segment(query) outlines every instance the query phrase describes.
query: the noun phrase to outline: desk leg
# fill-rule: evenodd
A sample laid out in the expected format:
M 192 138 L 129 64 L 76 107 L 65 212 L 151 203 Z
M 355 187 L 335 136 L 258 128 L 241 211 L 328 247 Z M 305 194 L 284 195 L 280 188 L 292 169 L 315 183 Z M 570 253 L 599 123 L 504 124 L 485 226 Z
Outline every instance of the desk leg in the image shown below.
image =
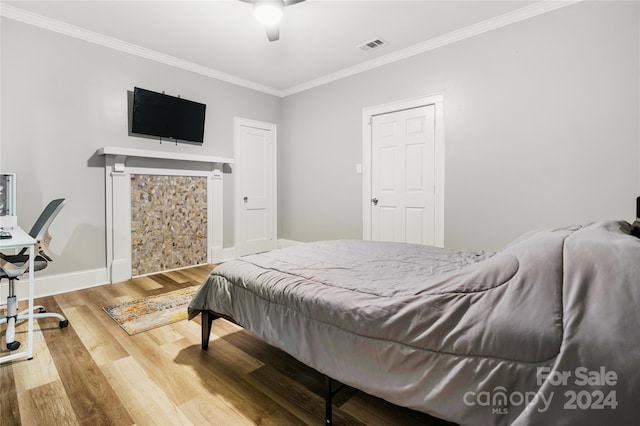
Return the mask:
M 34 318 L 34 309 L 33 311 L 34 303 L 34 274 L 35 276 L 34 268 L 35 246 L 30 244 L 29 249 L 29 285 L 28 308 L 29 308 L 28 315 L 28 342 L 27 359 L 33 359 L 33 340 Z

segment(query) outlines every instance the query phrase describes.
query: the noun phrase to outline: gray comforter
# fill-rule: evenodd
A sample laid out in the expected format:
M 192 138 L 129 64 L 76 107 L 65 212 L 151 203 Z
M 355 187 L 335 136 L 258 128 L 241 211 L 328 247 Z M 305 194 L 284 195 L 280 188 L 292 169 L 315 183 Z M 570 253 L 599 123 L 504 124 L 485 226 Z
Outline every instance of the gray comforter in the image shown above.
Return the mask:
M 311 243 L 230 261 L 214 269 L 188 306 L 191 319 L 204 309 L 226 315 L 267 342 L 282 349 L 308 365 L 344 383 L 394 403 L 465 425 L 522 424 L 633 424 L 640 413 L 640 240 L 628 234 L 631 226 L 625 222 L 607 222 L 585 226 L 535 232 L 518 239 L 496 254 L 459 251 L 407 244 L 354 241 L 334 241 Z

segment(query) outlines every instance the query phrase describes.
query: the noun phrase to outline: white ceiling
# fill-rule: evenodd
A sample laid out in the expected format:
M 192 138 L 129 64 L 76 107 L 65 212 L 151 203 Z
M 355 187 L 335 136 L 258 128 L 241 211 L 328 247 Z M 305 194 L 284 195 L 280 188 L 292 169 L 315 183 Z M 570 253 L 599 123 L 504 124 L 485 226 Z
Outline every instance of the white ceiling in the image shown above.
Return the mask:
M 368 1 L 310 0 L 286 7 L 279 41 L 269 43 L 263 28 L 253 18 L 251 5 L 237 0 L 203 1 L 2 1 L 2 15 L 32 23 L 44 22 L 51 27 L 60 27 L 60 21 L 77 33 L 82 29 L 132 44 L 194 66 L 236 77 L 265 91 L 281 95 L 291 93 L 339 75 L 349 73 L 406 56 L 431 42 L 462 34 L 472 28 L 478 32 L 541 13 L 525 12 L 539 7 L 540 1 L 415 1 Z M 357 46 L 376 38 L 384 38 L 390 45 L 364 52 Z

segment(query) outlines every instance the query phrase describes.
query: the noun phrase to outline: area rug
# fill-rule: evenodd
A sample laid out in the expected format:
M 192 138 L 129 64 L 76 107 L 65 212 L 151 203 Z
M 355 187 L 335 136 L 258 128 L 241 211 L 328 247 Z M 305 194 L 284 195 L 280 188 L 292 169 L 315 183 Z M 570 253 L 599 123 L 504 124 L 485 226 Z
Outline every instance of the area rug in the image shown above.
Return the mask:
M 155 328 L 173 323 L 187 318 L 187 307 L 198 287 L 199 286 L 192 286 L 178 290 L 129 302 L 104 307 L 103 310 L 119 325 L 130 335 L 132 335 Z

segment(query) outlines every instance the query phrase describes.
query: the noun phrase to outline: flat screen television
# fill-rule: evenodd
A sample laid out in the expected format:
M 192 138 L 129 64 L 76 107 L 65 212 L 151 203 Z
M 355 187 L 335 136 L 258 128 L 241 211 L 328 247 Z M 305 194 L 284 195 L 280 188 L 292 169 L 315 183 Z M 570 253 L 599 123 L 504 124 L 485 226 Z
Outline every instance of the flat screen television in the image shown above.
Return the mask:
M 180 98 L 135 87 L 133 94 L 133 104 L 131 133 L 198 143 L 203 143 L 206 105 L 204 104 Z

